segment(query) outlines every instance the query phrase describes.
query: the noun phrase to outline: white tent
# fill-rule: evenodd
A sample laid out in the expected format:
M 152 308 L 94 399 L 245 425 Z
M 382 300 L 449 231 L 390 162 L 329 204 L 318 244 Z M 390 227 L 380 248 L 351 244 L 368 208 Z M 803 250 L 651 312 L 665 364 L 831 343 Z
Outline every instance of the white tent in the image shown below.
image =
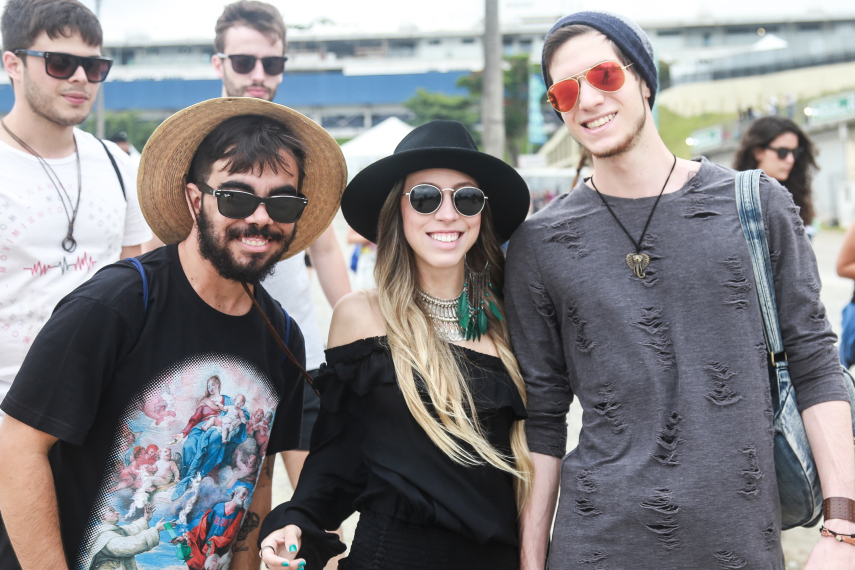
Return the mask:
M 347 164 L 349 180 L 353 178 L 359 171 L 376 161 L 392 154 L 399 143 L 414 128 L 396 117 L 391 117 L 382 122 L 340 146 Z

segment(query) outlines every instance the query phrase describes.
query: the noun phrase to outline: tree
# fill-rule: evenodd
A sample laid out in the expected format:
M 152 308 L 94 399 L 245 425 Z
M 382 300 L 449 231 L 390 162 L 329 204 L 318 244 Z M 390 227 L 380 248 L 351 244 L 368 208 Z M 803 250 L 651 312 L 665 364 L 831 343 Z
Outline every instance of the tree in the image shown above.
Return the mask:
M 141 152 L 149 138 L 162 121 L 141 119 L 139 112 L 134 111 L 105 112 L 105 137 L 109 138 L 122 130 L 126 133 L 129 141 L 137 150 Z M 92 115 L 80 126 L 84 131 L 95 134 L 96 122 Z
M 436 119 L 460 121 L 475 137 L 476 133 L 474 127 L 480 117 L 471 96 L 452 96 L 419 88 L 416 95 L 404 102 L 404 106 L 414 113 L 415 117 L 412 123 L 417 126 Z

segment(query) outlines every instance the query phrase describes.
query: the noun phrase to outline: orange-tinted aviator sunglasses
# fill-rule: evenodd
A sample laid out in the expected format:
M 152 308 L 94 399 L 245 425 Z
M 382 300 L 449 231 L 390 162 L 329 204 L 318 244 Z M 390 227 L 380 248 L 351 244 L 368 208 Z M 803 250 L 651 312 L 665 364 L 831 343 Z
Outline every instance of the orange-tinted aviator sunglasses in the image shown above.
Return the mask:
M 568 112 L 574 108 L 578 100 L 581 86 L 578 78 L 584 75 L 586 80 L 591 86 L 600 91 L 610 93 L 615 92 L 622 88 L 625 82 L 625 69 L 633 65 L 633 63 L 623 66 L 618 61 L 603 61 L 578 74 L 561 80 L 553 84 L 547 91 L 548 98 L 552 106 L 559 112 Z

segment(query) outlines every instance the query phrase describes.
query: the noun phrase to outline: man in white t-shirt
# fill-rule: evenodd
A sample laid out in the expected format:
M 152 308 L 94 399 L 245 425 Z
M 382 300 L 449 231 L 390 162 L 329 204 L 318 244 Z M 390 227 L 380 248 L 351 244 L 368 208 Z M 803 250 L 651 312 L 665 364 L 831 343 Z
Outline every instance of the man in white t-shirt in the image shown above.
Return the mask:
M 59 301 L 103 267 L 122 258 L 141 254 L 141 245 L 152 236 L 137 204 L 136 170 L 126 154 L 111 142 L 104 143 L 75 127 L 86 119 L 93 105 L 100 82 L 105 79 L 111 63 L 101 57 L 102 31 L 96 16 L 76 0 L 9 0 L 2 15 L 3 64 L 12 82 L 16 102 L 0 127 L 0 401 L 4 397 L 32 342 Z

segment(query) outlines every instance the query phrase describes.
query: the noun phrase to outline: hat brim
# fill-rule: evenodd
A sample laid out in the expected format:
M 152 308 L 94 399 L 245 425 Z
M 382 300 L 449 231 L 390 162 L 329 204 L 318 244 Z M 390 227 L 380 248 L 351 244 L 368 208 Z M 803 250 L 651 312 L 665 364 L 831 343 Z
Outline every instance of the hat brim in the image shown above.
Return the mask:
M 306 249 L 325 231 L 337 213 L 347 178 L 346 163 L 339 145 L 323 128 L 307 117 L 287 107 L 256 98 L 218 98 L 202 102 L 177 112 L 162 123 L 151 136 L 142 153 L 138 176 L 139 203 L 147 223 L 160 240 L 167 244 L 183 241 L 189 235 L 193 225 L 186 198 L 187 177 L 193 157 L 204 138 L 226 119 L 244 115 L 260 115 L 286 125 L 303 144 L 306 152 L 305 170 L 302 174 L 302 192 L 308 199 L 308 203 L 296 227 L 296 237 L 281 259 L 286 259 Z
M 417 149 L 397 153 L 379 160 L 359 172 L 348 185 L 342 197 L 341 208 L 346 221 L 358 233 L 373 243 L 377 242 L 378 224 L 380 212 L 394 184 L 412 173 L 432 168 L 441 168 L 455 170 L 473 177 L 488 199 L 495 234 L 500 243 L 506 242 L 527 216 L 530 203 L 530 194 L 526 183 L 515 169 L 500 159 L 474 150 L 442 147 Z

